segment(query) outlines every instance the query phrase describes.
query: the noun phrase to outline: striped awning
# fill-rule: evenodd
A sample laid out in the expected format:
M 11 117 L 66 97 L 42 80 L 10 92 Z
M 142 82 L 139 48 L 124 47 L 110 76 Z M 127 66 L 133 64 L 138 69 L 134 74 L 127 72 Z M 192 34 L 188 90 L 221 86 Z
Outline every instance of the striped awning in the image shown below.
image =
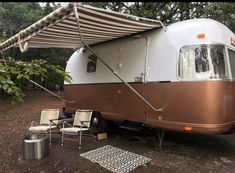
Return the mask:
M 78 30 L 77 20 L 74 14 L 74 3 L 70 3 L 65 6 L 61 7 L 15 35 L 7 40 L 0 44 L 0 52 L 4 51 L 12 47 L 19 47 L 19 42 L 23 45 L 27 42 L 29 48 L 78 48 L 83 47 Z M 141 32 L 152 29 L 162 27 L 162 23 L 159 21 L 143 18 L 138 17 L 105 10 L 92 7 L 84 6 L 76 4 L 76 6 L 79 16 L 79 21 L 82 37 L 86 44 L 91 45 L 110 40 Z

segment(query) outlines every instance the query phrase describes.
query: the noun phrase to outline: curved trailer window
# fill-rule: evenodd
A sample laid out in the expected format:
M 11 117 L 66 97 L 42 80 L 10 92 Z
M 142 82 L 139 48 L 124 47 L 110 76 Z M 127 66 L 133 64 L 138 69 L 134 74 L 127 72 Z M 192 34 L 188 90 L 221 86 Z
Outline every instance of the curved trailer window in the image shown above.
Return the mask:
M 97 58 L 95 56 L 91 55 L 88 57 L 87 70 L 88 73 L 96 72 Z
M 210 79 L 223 79 L 227 78 L 226 74 L 225 61 L 225 47 L 221 45 L 211 44 L 203 44 L 199 45 L 190 45 L 184 46 L 180 49 L 179 62 L 178 73 L 180 78 L 185 79 L 193 79 L 197 80 Z
M 231 70 L 232 74 L 232 79 L 235 79 L 235 51 L 228 49 L 228 53 L 229 57 Z

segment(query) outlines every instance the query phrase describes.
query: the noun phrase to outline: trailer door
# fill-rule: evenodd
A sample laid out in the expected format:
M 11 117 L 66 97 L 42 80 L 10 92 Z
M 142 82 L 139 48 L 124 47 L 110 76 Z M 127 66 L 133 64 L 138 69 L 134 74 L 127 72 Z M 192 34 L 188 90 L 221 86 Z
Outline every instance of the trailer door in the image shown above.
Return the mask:
M 147 43 L 145 38 L 134 38 L 130 39 L 121 43 L 119 61 L 117 69 L 118 74 L 144 97 L 144 93 L 145 67 L 146 59 Z M 135 93 L 122 83 L 118 87 L 117 92 L 118 110 L 118 114 L 123 116 L 123 119 L 127 120 L 136 121 L 145 121 L 145 104 Z

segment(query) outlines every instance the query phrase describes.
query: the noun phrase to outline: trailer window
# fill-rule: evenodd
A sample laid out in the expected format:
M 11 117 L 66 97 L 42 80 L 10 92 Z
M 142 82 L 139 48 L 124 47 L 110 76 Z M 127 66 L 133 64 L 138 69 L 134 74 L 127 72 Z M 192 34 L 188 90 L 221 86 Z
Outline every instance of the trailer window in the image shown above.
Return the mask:
M 87 70 L 88 73 L 95 72 L 96 70 L 97 58 L 95 56 L 91 55 L 88 57 Z
M 224 46 L 220 45 L 210 45 L 211 49 L 210 47 L 210 54 L 212 61 L 213 66 L 212 73 L 213 71 L 213 76 L 211 77 L 216 78 L 226 78 L 225 63 L 225 50 Z
M 196 72 L 199 73 L 209 71 L 209 65 L 208 54 L 207 47 L 204 45 L 202 46 L 195 47 L 195 64 Z
M 209 79 L 217 79 L 226 78 L 225 63 L 224 57 L 225 53 L 225 49 L 224 46 L 220 45 L 214 45 L 205 44 L 201 45 L 195 45 L 183 46 L 180 50 L 178 71 L 179 75 L 180 78 L 185 79 L 194 79 L 198 80 Z
M 232 75 L 232 78 L 235 79 L 235 51 L 228 49 L 229 58 Z

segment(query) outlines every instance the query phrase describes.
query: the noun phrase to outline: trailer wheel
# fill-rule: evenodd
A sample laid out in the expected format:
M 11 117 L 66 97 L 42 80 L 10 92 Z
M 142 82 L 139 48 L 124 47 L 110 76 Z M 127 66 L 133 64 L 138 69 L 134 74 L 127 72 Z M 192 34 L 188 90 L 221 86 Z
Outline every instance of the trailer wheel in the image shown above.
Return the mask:
M 108 128 L 108 124 L 106 120 L 105 120 L 101 117 L 100 113 L 96 112 L 93 112 L 91 120 L 91 130 L 93 134 L 99 134 L 97 133 L 107 132 Z

